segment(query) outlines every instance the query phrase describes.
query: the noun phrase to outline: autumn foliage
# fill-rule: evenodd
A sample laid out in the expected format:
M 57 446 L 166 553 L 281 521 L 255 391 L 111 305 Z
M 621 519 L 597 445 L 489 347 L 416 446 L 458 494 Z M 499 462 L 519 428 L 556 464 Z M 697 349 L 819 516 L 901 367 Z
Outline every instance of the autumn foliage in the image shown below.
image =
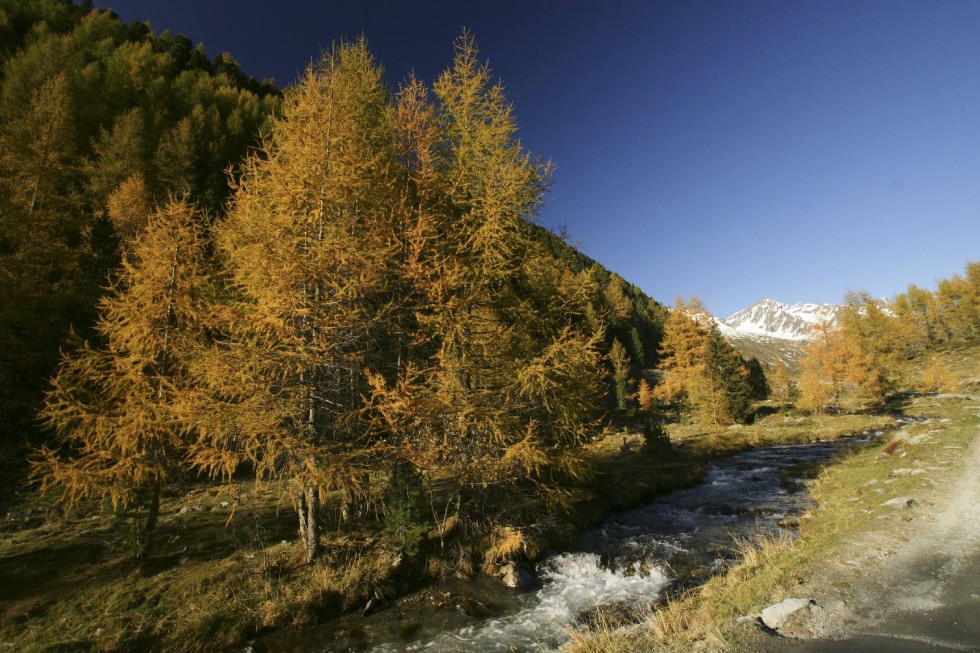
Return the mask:
M 935 292 L 912 286 L 887 306 L 864 293 L 850 293 L 838 324 L 821 325 L 802 362 L 803 369 L 799 382 L 799 407 L 811 411 L 838 410 L 879 403 L 894 389 L 914 387 L 929 391 L 948 389 L 952 383 L 950 373 L 934 362 L 919 371 L 913 366 L 916 356 L 936 347 L 970 344 L 980 338 L 980 263 L 968 263 L 965 277 L 956 276 L 939 282 Z
M 286 96 L 266 135 L 235 178 L 227 215 L 213 223 L 200 218 L 187 202 L 174 202 L 140 227 L 147 206 L 146 183 L 134 174 L 108 194 L 109 217 L 120 236 L 138 232 L 114 291 L 102 308 L 99 328 L 106 343 L 88 345 L 65 357 L 44 414 L 67 448 L 43 451 L 34 472 L 43 484 L 62 487 L 72 499 L 105 496 L 122 505 L 140 505 L 147 551 L 162 487 L 182 472 L 226 479 L 245 467 L 261 479 L 284 481 L 296 509 L 299 534 L 310 562 L 320 553 L 324 504 L 329 500 L 341 521 L 404 510 L 388 505 L 409 488 L 423 496 L 440 534 L 454 528 L 471 540 L 490 542 L 501 532 L 520 533 L 558 506 L 569 506 L 571 490 L 593 471 L 580 447 L 600 431 L 603 397 L 610 372 L 621 404 L 631 366 L 625 347 L 615 338 L 608 368 L 605 323 L 593 270 L 573 267 L 529 223 L 540 204 L 551 168 L 523 150 L 510 104 L 467 33 L 457 43 L 455 60 L 431 89 L 412 77 L 391 94 L 364 41 L 339 46 L 322 58 Z M 642 351 L 642 338 L 630 321 L 635 307 L 622 283 L 611 293 L 634 350 Z

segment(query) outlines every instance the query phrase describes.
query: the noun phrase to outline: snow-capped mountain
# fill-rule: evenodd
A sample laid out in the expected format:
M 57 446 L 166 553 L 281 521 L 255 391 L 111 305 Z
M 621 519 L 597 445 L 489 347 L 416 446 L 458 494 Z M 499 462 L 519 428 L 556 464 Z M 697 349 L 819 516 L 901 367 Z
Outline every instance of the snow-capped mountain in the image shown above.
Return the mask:
M 727 333 L 728 329 L 743 335 L 758 336 L 791 340 L 811 340 L 814 327 L 823 322 L 835 322 L 842 307 L 837 305 L 821 304 L 806 304 L 800 303 L 789 305 L 769 299 L 765 299 L 760 302 L 738 312 L 723 320 L 718 320 L 720 328 Z
M 765 299 L 724 319 L 714 318 L 719 329 L 746 358 L 754 357 L 766 364 L 782 363 L 795 370 L 802 356 L 803 348 L 812 337 L 815 325 L 825 322 L 836 322 L 843 306 L 826 304 L 786 304 L 769 299 Z

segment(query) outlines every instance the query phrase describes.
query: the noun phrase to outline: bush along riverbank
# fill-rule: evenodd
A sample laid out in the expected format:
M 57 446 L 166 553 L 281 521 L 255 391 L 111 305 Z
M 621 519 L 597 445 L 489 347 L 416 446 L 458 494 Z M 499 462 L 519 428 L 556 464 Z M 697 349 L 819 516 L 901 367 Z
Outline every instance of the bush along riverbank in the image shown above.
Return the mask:
M 950 392 L 903 395 L 895 407 L 914 420 L 880 438 L 874 445 L 856 452 L 821 471 L 811 491 L 819 506 L 800 520 L 798 538 L 768 537 L 746 543 L 727 570 L 694 589 L 675 592 L 638 625 L 616 631 L 602 628 L 577 636 L 571 652 L 783 650 L 778 634 L 793 637 L 844 637 L 876 615 L 879 619 L 902 598 L 916 597 L 913 588 L 902 585 L 903 569 L 896 569 L 908 550 L 945 555 L 949 534 L 938 533 L 950 511 L 956 512 L 958 482 L 978 463 L 980 427 L 980 347 L 933 353 L 921 366 L 938 361 L 954 374 L 957 382 Z M 793 612 L 793 617 L 765 622 L 779 612 Z

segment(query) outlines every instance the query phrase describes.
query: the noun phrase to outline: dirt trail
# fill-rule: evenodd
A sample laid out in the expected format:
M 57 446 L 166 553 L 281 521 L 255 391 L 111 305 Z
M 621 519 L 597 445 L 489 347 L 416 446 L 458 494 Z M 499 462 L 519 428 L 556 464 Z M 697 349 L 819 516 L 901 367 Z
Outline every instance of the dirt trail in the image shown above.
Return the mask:
M 976 433 L 968 449 L 946 447 L 947 454 L 938 467 L 930 468 L 931 488 L 914 496 L 910 507 L 896 509 L 910 511 L 908 521 L 890 522 L 888 527 L 865 533 L 848 543 L 838 561 L 829 563 L 805 584 L 819 608 L 811 611 L 805 627 L 815 639 L 797 640 L 778 637 L 761 637 L 752 650 L 792 653 L 879 651 L 900 652 L 939 651 L 980 651 L 980 433 Z

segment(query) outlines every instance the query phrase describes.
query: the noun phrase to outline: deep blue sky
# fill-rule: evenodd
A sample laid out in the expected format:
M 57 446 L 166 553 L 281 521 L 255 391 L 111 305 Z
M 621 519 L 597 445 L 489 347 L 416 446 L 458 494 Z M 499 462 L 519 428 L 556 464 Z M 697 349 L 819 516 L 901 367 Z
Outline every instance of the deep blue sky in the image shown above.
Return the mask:
M 548 227 L 565 225 L 582 250 L 665 303 L 677 296 L 699 295 L 711 311 L 723 317 L 764 297 L 790 302 L 840 302 L 848 289 L 864 289 L 877 296 L 893 296 L 911 283 L 927 287 L 962 270 L 966 261 L 980 259 L 980 1 L 824 0 L 617 2 L 494 2 L 190 0 L 96 0 L 96 6 L 113 8 L 125 21 L 148 19 L 157 31 L 167 28 L 204 43 L 210 55 L 229 50 L 250 74 L 288 84 L 323 47 L 364 33 L 393 86 L 412 69 L 429 81 L 452 60 L 452 42 L 464 25 L 472 30 L 514 103 L 525 145 L 558 166 L 540 221 Z

